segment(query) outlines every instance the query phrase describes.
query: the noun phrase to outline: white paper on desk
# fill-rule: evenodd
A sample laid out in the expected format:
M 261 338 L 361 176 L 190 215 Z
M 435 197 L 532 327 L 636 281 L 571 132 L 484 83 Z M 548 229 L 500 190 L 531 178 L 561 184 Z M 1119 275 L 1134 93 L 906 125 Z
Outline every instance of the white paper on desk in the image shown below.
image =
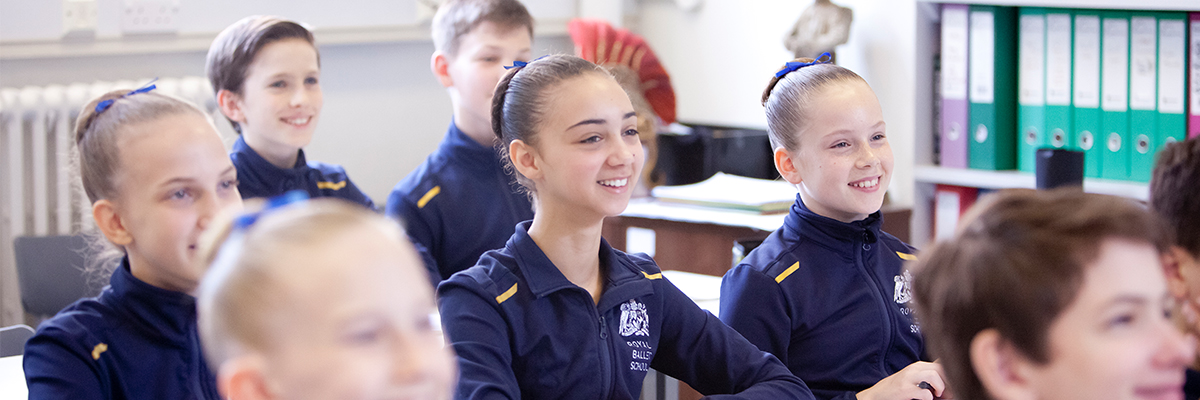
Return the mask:
M 787 214 L 783 213 L 775 214 L 760 214 L 755 212 L 669 203 L 651 200 L 632 200 L 621 216 L 645 218 L 672 221 L 697 223 L 749 228 L 772 232 L 782 226 Z
M 701 308 L 708 311 L 719 317 L 719 305 L 720 289 L 722 278 L 720 277 L 688 272 L 671 270 L 662 271 L 663 276 L 683 292 L 688 297 Z
M 687 185 L 655 187 L 651 192 L 652 196 L 661 200 L 714 207 L 764 212 L 773 212 L 786 211 L 796 198 L 797 189 L 786 181 L 769 180 L 745 177 L 718 172 L 710 178 L 698 183 Z

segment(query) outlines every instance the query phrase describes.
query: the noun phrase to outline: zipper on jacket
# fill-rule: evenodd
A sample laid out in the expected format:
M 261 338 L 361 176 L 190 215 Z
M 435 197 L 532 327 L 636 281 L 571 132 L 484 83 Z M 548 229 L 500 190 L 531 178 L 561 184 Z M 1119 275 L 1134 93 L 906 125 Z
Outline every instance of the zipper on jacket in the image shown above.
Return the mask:
M 894 335 L 892 331 L 894 319 L 891 308 L 888 305 L 884 290 L 879 286 L 881 285 L 873 272 L 864 265 L 863 258 L 863 252 L 870 251 L 866 240 L 871 238 L 871 234 L 868 229 L 863 231 L 862 239 L 856 247 L 856 264 L 865 275 L 867 279 L 876 293 L 875 297 L 881 307 L 884 317 L 883 325 L 886 341 L 886 345 L 881 349 L 879 365 L 881 371 L 887 373 L 887 356 L 894 341 Z M 858 247 L 862 247 L 862 250 L 857 250 Z

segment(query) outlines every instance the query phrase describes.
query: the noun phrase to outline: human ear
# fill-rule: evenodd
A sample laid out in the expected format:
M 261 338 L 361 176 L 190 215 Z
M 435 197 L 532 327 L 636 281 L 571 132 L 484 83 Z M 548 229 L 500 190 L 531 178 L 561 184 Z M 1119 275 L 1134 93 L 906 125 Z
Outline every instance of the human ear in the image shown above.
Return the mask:
M 542 176 L 544 172 L 540 164 L 534 148 L 521 140 L 513 140 L 509 145 L 509 157 L 515 169 L 523 176 L 533 181 L 538 181 Z
M 242 109 L 241 99 L 239 95 L 229 90 L 222 89 L 217 92 L 217 102 L 222 114 L 234 122 L 241 123 L 245 123 L 245 115 Z
M 264 366 L 261 358 L 253 356 L 241 356 L 229 360 L 222 364 L 218 373 L 218 390 L 222 397 L 229 400 L 265 400 L 277 397 L 267 381 L 264 370 Z
M 1032 363 L 1006 340 L 994 329 L 985 329 L 974 336 L 969 347 L 969 355 L 972 368 L 985 390 L 996 400 L 1031 400 L 1037 398 L 1036 384 L 1032 379 Z
M 792 156 L 786 148 L 782 147 L 779 147 L 775 149 L 773 154 L 775 167 L 782 177 L 791 184 L 800 184 L 803 180 L 798 169 L 796 167 Z
M 1184 264 L 1191 260 L 1194 264 L 1194 260 L 1185 250 L 1178 246 L 1172 246 L 1169 250 L 1162 255 L 1163 270 L 1167 281 L 1168 290 L 1173 297 L 1180 299 L 1184 299 L 1189 298 L 1188 287 L 1182 271 Z
M 127 230 L 123 223 L 122 218 L 114 203 L 107 199 L 102 199 L 95 202 L 92 207 L 93 217 L 98 228 L 109 241 L 119 246 L 126 246 L 132 242 L 132 236 Z
M 448 71 L 449 65 L 449 60 L 447 56 L 440 51 L 436 51 L 431 57 L 431 70 L 435 76 L 444 87 L 449 87 L 453 86 L 453 81 Z

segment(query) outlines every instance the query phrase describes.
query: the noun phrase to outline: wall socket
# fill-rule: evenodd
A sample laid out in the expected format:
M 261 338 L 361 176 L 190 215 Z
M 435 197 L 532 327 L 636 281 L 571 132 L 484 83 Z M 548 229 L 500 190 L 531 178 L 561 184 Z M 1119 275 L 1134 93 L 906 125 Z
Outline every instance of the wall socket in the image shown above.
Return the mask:
M 98 17 L 98 9 L 97 0 L 64 0 L 63 5 L 63 30 L 64 36 L 69 36 L 92 33 L 96 30 Z
M 178 17 L 180 6 L 178 0 L 126 0 L 121 11 L 121 30 L 123 34 L 141 34 L 174 33 L 178 32 Z

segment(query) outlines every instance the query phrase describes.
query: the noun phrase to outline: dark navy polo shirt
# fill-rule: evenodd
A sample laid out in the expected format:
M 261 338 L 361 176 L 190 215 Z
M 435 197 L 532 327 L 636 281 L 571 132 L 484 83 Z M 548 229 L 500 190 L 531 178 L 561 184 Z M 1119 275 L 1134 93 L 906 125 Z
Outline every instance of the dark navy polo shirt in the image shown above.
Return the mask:
M 79 300 L 40 325 L 37 332 L 25 345 L 23 363 L 30 399 L 219 399 L 214 375 L 205 362 L 197 334 L 195 298 L 187 294 L 155 287 L 133 277 L 126 258 L 112 275 L 109 286 L 97 297 Z
M 513 232 L 513 227 L 519 222 L 532 219 L 533 211 L 530 201 L 512 175 L 507 173 L 495 148 L 481 145 L 461 131 L 452 123 L 438 149 L 425 160 L 423 164 L 397 184 L 389 196 L 386 208 L 387 215 L 401 220 L 414 240 L 427 248 L 436 262 L 443 279 L 474 265 L 485 251 L 503 247 Z
M 881 230 L 882 214 L 877 212 L 860 221 L 845 223 L 816 214 L 807 209 L 798 195 L 785 223 L 723 277 L 720 301 L 720 318 L 760 348 L 777 356 L 822 399 L 853 399 L 855 394 L 924 357 L 924 346 L 918 325 L 911 316 L 911 275 L 904 271 L 904 261 L 915 259 L 913 248 Z
M 303 190 L 312 198 L 323 197 L 335 197 L 363 205 L 373 210 L 375 209 L 373 201 L 353 184 L 342 166 L 306 160 L 304 151 L 300 150 L 295 166 L 290 169 L 282 169 L 270 163 L 245 143 L 244 137 L 239 135 L 232 149 L 231 159 L 237 171 L 239 184 L 238 189 L 243 199 L 264 197 L 268 198 L 277 196 L 292 190 Z
M 476 266 L 454 275 L 438 287 L 440 309 L 446 334 L 459 358 L 460 377 L 456 399 L 637 399 L 649 367 L 679 379 L 705 394 L 740 394 L 738 398 L 787 399 L 811 399 L 813 394 L 774 357 L 759 350 L 711 314 L 701 309 L 663 276 L 653 260 L 643 254 L 630 255 L 615 250 L 602 240 L 599 255 L 605 287 L 597 305 L 588 291 L 573 284 L 556 268 L 527 233 L 530 222 L 520 224 L 504 248 L 485 253 Z

